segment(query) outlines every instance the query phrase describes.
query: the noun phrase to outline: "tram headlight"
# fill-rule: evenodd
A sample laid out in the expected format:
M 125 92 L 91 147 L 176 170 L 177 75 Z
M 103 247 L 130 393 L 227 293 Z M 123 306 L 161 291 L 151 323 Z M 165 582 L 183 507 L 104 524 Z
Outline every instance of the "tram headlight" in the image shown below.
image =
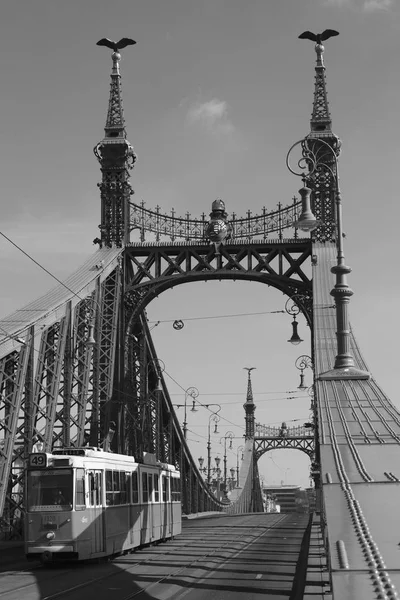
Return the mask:
M 55 537 L 55 532 L 53 531 L 48 531 L 46 535 L 46 539 L 51 540 L 53 540 Z

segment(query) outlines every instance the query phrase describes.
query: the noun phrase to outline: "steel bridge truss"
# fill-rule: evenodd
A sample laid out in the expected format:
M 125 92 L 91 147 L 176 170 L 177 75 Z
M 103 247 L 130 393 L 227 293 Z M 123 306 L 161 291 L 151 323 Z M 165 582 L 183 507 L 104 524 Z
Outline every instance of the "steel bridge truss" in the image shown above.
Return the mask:
M 312 288 L 310 272 L 311 243 L 309 239 L 296 240 L 290 239 L 281 241 L 255 242 L 244 245 L 231 243 L 217 247 L 211 244 L 190 244 L 186 243 L 164 244 L 130 244 L 126 249 L 129 273 L 125 297 L 129 319 L 134 321 L 152 299 L 167 289 L 182 283 L 209 280 L 251 280 L 273 286 L 292 298 L 295 294 L 298 303 L 310 326 L 312 325 Z
M 315 462 L 316 437 L 313 428 L 299 427 L 293 427 L 289 428 L 281 427 L 273 427 L 262 425 L 257 423 L 255 428 L 254 447 L 254 452 L 257 462 L 262 455 L 271 450 L 286 449 L 290 449 L 299 450 L 308 455 L 312 464 Z

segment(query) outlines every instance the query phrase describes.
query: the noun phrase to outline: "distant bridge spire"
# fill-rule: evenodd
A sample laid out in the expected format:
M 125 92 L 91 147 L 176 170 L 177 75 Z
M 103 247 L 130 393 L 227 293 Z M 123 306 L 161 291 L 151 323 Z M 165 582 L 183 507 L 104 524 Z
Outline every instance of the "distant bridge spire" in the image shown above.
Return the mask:
M 95 154 L 101 165 L 102 181 L 99 185 L 101 192 L 101 223 L 99 227 L 101 232 L 101 238 L 96 238 L 93 242 L 110 247 L 114 246 L 121 247 L 129 241 L 129 199 L 133 191 L 128 181 L 130 176 L 129 171 L 134 165 L 136 158 L 133 148 L 126 138 L 125 123 L 123 109 L 121 89 L 121 77 L 119 69 L 119 63 L 121 59 L 120 49 L 137 42 L 129 38 L 123 38 L 116 43 L 104 37 L 96 45 L 109 47 L 113 50 L 112 57 L 113 64 L 111 75 L 111 84 L 104 138 L 94 149 Z
M 315 46 L 315 50 L 317 54 L 317 60 L 315 68 L 315 83 L 313 109 L 310 125 L 311 125 L 311 136 L 314 132 L 319 134 L 323 133 L 332 134 L 332 123 L 327 96 L 325 69 L 323 59 L 324 47 L 322 42 L 330 37 L 338 35 L 338 31 L 327 29 L 321 34 L 313 34 L 312 32 L 306 31 L 299 36 L 300 39 L 309 39 L 316 42 Z
M 246 401 L 243 406 L 245 410 L 245 440 L 249 439 L 254 438 L 255 428 L 255 418 L 254 413 L 256 408 L 254 404 L 251 377 L 251 371 L 255 369 L 253 366 L 249 368 L 245 367 L 244 369 L 248 371 L 248 381 Z

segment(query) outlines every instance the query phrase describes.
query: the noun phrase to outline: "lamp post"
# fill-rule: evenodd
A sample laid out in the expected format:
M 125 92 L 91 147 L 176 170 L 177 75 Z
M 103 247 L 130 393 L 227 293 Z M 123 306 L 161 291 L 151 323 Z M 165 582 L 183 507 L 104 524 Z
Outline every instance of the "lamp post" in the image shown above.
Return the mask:
M 296 368 L 300 370 L 300 384 L 297 389 L 304 390 L 309 389 L 307 388 L 309 387 L 304 384 L 304 369 L 309 368 L 313 369 L 313 365 L 311 357 L 307 355 L 302 355 L 296 359 L 295 364 Z
M 233 466 L 231 469 L 230 467 L 230 472 L 231 476 L 229 480 L 229 486 L 230 490 L 234 489 L 235 487 L 235 474 L 236 470 Z
M 350 332 L 348 314 L 348 306 L 353 292 L 347 282 L 347 274 L 351 273 L 351 268 L 345 265 L 342 222 L 342 204 L 339 180 L 338 158 L 340 146 L 333 147 L 321 137 L 307 137 L 294 143 L 287 154 L 286 163 L 287 167 L 294 175 L 303 177 L 304 186 L 300 191 L 303 203 L 303 211 L 294 226 L 304 231 L 311 231 L 317 228 L 322 223 L 315 218 L 310 209 L 310 198 L 312 190 L 304 184 L 315 174 L 322 172 L 329 173 L 334 183 L 334 191 L 336 226 L 336 245 L 337 255 L 336 264 L 330 269 L 335 276 L 335 287 L 330 291 L 335 301 L 337 334 L 337 351 L 333 369 L 319 375 L 319 379 L 324 380 L 347 379 L 369 379 L 370 374 L 355 367 L 354 359 L 350 351 Z M 302 157 L 298 163 L 299 168 L 307 168 L 309 173 L 293 171 L 289 163 L 289 157 L 294 148 L 301 144 Z
M 227 449 L 226 442 L 228 438 L 230 440 L 229 444 L 229 448 L 232 449 L 232 439 L 235 437 L 233 432 L 229 431 L 220 439 L 220 444 L 224 439 L 224 483 L 225 489 L 226 491 L 227 477 Z
M 218 410 L 214 412 L 209 416 L 208 429 L 207 455 L 207 484 L 210 485 L 211 469 L 211 422 L 214 421 L 214 433 L 217 434 L 218 432 L 218 423 L 220 419 L 218 413 L 221 409 L 221 405 L 216 405 L 219 406 Z
M 185 390 L 185 397 L 184 404 L 177 404 L 172 406 L 179 408 L 184 407 L 184 419 L 182 427 L 185 441 L 187 438 L 187 401 L 188 397 L 192 397 L 192 405 L 191 412 L 197 412 L 195 405 L 195 399 L 199 396 L 199 392 L 197 388 L 193 387 L 190 387 Z
M 237 449 L 237 464 L 236 468 L 237 482 L 237 487 L 239 487 L 239 452 L 241 452 L 241 460 L 243 460 L 244 456 L 244 446 L 239 446 Z
M 218 423 L 220 419 L 218 415 L 221 409 L 221 405 L 216 403 L 206 404 L 201 404 L 197 403 L 202 407 L 210 410 L 210 407 L 218 407 L 214 410 L 210 411 L 212 413 L 209 415 L 208 428 L 207 455 L 207 468 L 203 467 L 204 461 L 204 457 L 199 457 L 198 459 L 200 466 L 200 472 L 205 474 L 207 471 L 207 484 L 210 485 L 211 463 L 211 422 L 214 421 L 214 429 L 213 433 L 218 434 Z M 197 412 L 196 403 L 195 399 L 193 399 L 193 404 L 191 410 L 193 412 Z

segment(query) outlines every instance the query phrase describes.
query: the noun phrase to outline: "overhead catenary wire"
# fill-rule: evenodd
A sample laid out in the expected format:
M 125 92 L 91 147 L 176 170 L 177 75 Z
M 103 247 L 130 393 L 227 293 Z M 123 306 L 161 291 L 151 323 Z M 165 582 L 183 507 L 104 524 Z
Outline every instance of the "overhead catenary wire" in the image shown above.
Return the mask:
M 213 315 L 197 317 L 188 317 L 181 320 L 183 321 L 194 321 L 199 320 L 218 319 L 239 317 L 254 316 L 258 316 L 268 314 L 286 313 L 284 310 L 276 310 L 274 311 L 268 311 L 249 313 L 244 313 L 217 315 Z M 159 320 L 155 321 L 151 320 L 147 321 L 151 324 L 174 323 L 177 319 L 168 319 L 164 320 Z
M 22 253 L 41 269 L 49 275 L 55 280 L 69 291 L 75 296 L 82 300 L 84 299 L 80 296 L 70 288 L 62 281 L 36 260 L 28 253 L 24 250 L 17 244 L 2 232 L 0 230 L 0 235 L 1 235 Z

